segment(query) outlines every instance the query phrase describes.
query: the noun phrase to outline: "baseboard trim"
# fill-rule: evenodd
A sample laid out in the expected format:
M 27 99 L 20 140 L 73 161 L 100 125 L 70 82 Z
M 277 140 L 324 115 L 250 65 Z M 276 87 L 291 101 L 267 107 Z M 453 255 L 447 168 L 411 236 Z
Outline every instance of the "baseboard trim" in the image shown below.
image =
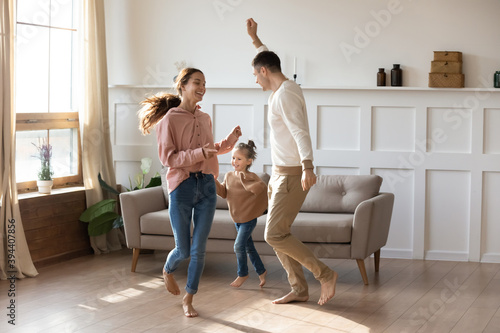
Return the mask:
M 381 256 L 382 258 L 403 259 L 413 259 L 413 252 L 412 250 L 404 249 L 388 249 L 382 248 L 381 251 Z
M 486 263 L 500 263 L 500 253 L 484 253 L 481 258 L 481 262 Z
M 452 261 L 469 261 L 469 255 L 467 252 L 463 252 L 439 251 L 426 251 L 425 254 L 424 259 L 427 260 L 431 260 Z
M 93 250 L 89 247 L 88 249 L 69 252 L 41 259 L 37 261 L 34 261 L 33 263 L 37 269 L 59 263 L 69 260 L 88 255 L 93 254 Z

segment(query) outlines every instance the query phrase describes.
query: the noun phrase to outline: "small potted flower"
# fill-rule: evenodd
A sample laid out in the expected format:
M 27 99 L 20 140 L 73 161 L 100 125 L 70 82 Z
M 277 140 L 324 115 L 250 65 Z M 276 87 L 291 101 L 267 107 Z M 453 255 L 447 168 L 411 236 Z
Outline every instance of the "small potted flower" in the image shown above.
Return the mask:
M 39 193 L 50 194 L 53 183 L 52 177 L 53 173 L 51 166 L 52 146 L 44 140 L 40 140 L 38 145 L 32 143 L 37 149 L 38 155 L 33 156 L 40 160 L 41 166 L 38 175 L 37 185 L 39 190 Z

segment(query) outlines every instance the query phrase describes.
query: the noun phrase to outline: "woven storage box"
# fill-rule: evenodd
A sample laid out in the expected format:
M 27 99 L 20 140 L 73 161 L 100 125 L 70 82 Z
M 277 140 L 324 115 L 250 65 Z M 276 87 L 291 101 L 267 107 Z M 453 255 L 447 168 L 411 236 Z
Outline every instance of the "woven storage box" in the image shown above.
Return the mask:
M 434 51 L 434 60 L 437 61 L 462 61 L 462 52 L 452 51 Z
M 431 73 L 462 73 L 462 62 L 456 61 L 432 61 L 431 64 Z
M 456 73 L 429 73 L 429 87 L 433 87 L 442 88 L 446 87 L 451 88 L 464 88 L 464 74 Z

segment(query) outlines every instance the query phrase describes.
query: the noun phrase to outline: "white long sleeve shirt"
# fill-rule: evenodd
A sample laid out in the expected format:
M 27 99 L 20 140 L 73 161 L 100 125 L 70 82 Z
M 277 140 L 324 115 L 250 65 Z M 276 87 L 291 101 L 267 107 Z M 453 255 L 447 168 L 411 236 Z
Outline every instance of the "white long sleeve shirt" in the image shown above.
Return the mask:
M 268 102 L 269 107 L 268 114 L 268 121 L 271 129 L 270 134 L 271 152 L 273 165 L 290 167 L 297 166 L 302 166 L 303 168 L 312 168 L 313 154 L 312 145 L 310 137 L 307 112 L 305 100 L 300 86 L 291 80 L 285 80 L 277 90 L 270 95 Z M 257 52 L 266 51 L 267 47 L 264 45 L 257 49 Z

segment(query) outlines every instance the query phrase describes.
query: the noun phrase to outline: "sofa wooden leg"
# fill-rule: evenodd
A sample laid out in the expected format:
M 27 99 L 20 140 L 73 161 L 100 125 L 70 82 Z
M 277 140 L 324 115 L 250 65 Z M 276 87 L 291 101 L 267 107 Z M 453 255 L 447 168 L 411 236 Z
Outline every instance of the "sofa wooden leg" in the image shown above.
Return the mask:
M 364 284 L 367 285 L 369 284 L 368 281 L 367 273 L 365 268 L 365 264 L 363 259 L 356 259 Z
M 378 251 L 374 252 L 374 258 L 375 272 L 378 272 L 379 271 L 380 257 L 380 248 Z
M 132 263 L 131 272 L 135 272 L 140 252 L 140 249 L 136 248 L 133 248 L 133 252 Z

